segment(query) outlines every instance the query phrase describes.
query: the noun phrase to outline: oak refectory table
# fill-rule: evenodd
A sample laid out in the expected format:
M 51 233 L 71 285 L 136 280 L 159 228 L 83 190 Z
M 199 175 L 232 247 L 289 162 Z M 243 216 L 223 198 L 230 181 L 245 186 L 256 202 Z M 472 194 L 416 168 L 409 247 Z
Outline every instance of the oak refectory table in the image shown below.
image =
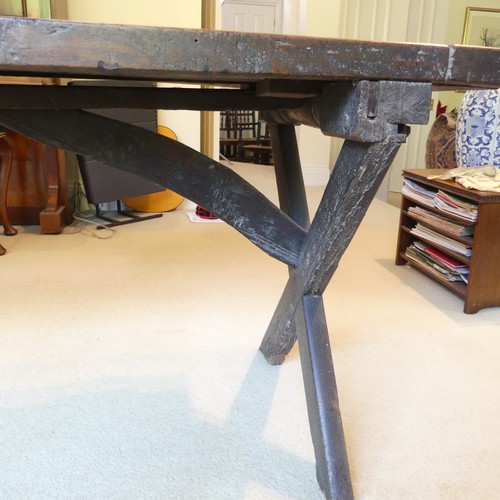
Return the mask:
M 349 499 L 353 496 L 322 295 L 393 159 L 409 132 L 408 124 L 423 124 L 428 121 L 432 89 L 500 88 L 500 49 L 490 48 L 374 42 L 198 30 L 76 23 L 10 17 L 0 19 L 0 75 L 130 80 L 204 84 L 200 89 L 54 85 L 35 87 L 4 85 L 0 86 L 0 124 L 6 128 L 52 146 L 84 154 L 127 172 L 139 174 L 180 194 L 214 212 L 262 250 L 289 267 L 289 279 L 259 350 L 272 365 L 281 363 L 298 338 L 298 342 L 319 485 L 328 499 Z M 270 126 L 280 208 L 276 207 L 256 189 L 222 164 L 166 137 L 85 111 L 98 108 L 129 108 L 211 110 L 245 109 L 262 111 Z M 346 139 L 314 218 L 310 223 L 294 127 L 301 124 L 320 128 L 324 134 Z

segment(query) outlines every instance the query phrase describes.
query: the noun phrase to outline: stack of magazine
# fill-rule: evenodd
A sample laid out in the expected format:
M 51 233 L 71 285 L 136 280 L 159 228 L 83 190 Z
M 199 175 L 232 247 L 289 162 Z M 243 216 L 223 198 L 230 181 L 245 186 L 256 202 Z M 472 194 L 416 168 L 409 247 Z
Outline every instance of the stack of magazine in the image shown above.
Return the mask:
M 416 240 L 407 248 L 405 254 L 409 261 L 418 263 L 431 274 L 443 280 L 448 281 L 468 282 L 469 266 L 464 264 L 433 247 L 421 241 Z
M 410 230 L 411 233 L 434 243 L 442 247 L 470 258 L 472 252 L 471 247 L 463 243 L 448 237 L 418 222 L 415 227 Z
M 444 212 L 455 216 L 468 222 L 473 222 L 477 220 L 477 204 L 469 202 L 459 197 L 451 195 L 442 191 L 434 191 L 427 189 L 418 183 L 406 178 L 405 177 L 402 189 L 402 194 L 408 198 L 428 207 L 436 208 Z
M 435 227 L 456 236 L 471 236 L 474 232 L 474 226 L 460 223 L 439 215 L 419 206 L 412 206 L 408 208 L 408 213 L 415 219 L 422 222 L 430 224 Z
M 433 207 L 435 206 L 434 199 L 436 192 L 429 190 L 417 183 L 409 179 L 403 178 L 404 183 L 401 191 L 403 195 L 426 206 Z
M 460 198 L 449 194 L 442 191 L 438 191 L 434 199 L 436 208 L 465 220 L 473 222 L 477 220 L 477 204 L 468 202 Z

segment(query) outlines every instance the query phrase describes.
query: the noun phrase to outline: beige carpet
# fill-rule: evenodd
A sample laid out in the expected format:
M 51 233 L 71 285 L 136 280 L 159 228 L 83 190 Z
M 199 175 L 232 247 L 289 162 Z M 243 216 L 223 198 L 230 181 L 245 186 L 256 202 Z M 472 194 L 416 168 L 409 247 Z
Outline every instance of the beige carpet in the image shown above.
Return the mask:
M 120 227 L 111 239 L 103 240 L 83 234 L 40 236 L 37 227 L 24 227 L 16 238 L 0 237 L 8 253 L 0 259 L 1 278 L 0 393 L 0 499 L 320 499 L 296 347 L 281 367 L 267 366 L 257 349 L 287 278 L 286 267 L 263 254 L 226 224 L 190 224 L 185 206 L 156 220 Z M 334 277 L 325 298 L 355 496 L 367 500 L 500 499 L 500 308 L 487 309 L 470 316 L 463 314 L 461 300 L 411 268 L 393 266 L 399 210 L 379 201 L 375 201 Z M 272 168 L 243 165 L 236 168 L 275 200 Z M 309 189 L 312 207 L 317 205 L 321 189 Z

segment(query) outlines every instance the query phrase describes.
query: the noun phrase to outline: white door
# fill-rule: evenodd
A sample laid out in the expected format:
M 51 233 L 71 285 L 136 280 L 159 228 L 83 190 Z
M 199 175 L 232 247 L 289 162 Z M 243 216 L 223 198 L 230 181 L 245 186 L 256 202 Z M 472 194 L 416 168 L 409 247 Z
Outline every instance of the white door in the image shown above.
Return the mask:
M 251 0 L 245 2 L 226 0 L 222 7 L 222 30 L 237 31 L 260 33 L 279 33 L 281 30 L 281 0 L 261 0 L 254 2 Z
M 342 0 L 343 14 L 341 36 L 347 38 L 386 41 L 401 41 L 424 43 L 444 43 L 446 39 L 446 23 L 440 22 L 448 17 L 451 2 L 438 0 L 400 0 L 396 2 L 389 0 Z M 430 120 L 427 126 L 414 126 L 406 144 L 402 147 L 382 185 L 377 196 L 385 200 L 389 192 L 400 193 L 402 182 L 402 170 L 408 168 L 425 168 L 425 152 L 427 135 L 435 115 L 435 109 L 430 112 Z

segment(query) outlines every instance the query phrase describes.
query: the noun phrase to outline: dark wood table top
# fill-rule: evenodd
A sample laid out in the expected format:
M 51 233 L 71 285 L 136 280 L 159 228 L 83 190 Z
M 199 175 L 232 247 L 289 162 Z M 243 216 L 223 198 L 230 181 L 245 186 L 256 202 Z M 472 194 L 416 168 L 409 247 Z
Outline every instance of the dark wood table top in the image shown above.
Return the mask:
M 337 39 L 185 29 L 116 25 L 8 17 L 0 19 L 0 75 L 126 79 L 240 84 L 257 82 L 268 79 L 292 82 L 319 82 L 362 79 L 431 82 L 437 87 L 451 88 L 500 87 L 500 49 L 454 45 L 441 45 L 377 42 Z

